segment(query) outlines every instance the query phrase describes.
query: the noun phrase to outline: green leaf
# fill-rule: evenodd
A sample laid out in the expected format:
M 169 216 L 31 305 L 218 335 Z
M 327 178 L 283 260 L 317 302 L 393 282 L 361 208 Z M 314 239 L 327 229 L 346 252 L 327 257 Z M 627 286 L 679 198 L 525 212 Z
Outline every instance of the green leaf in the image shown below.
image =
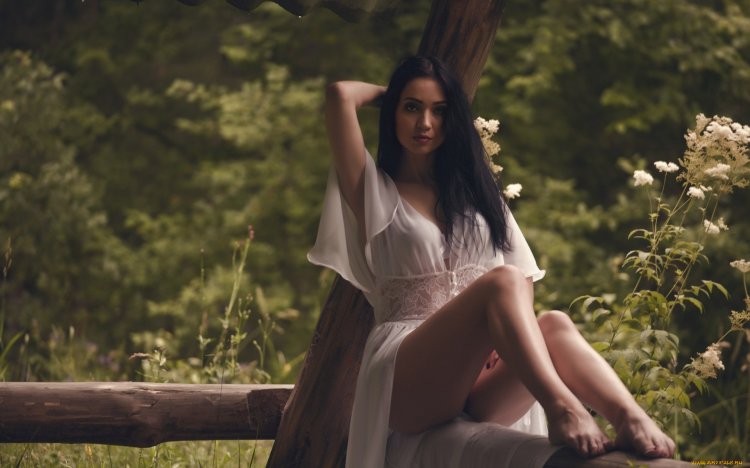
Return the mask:
M 702 283 L 705 284 L 709 291 L 710 292 L 712 292 L 714 286 L 715 287 L 724 295 L 724 296 L 727 300 L 729 298 L 729 294 L 727 289 L 721 284 L 713 281 L 707 280 L 702 280 Z
M 695 306 L 701 313 L 704 311 L 704 307 L 703 303 L 699 300 L 695 298 L 686 296 L 684 299 L 685 301 L 689 302 Z
M 603 308 L 598 308 L 593 312 L 592 317 L 592 321 L 598 324 L 599 323 L 601 319 L 606 319 L 610 316 L 612 312 L 610 310 Z
M 609 342 L 599 341 L 591 343 L 591 347 L 595 350 L 600 353 L 602 352 L 610 349 L 610 345 Z

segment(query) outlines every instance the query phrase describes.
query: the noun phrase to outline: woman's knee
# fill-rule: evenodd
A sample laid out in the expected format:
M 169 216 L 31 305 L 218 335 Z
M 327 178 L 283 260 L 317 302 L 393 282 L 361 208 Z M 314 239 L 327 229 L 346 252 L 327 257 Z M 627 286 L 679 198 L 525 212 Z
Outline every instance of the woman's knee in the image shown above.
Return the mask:
M 574 323 L 567 314 L 558 310 L 552 310 L 541 314 L 538 318 L 538 323 L 541 331 L 544 336 L 550 336 L 556 333 L 571 333 L 569 332 L 578 333 L 577 329 Z
M 523 273 L 520 269 L 512 265 L 503 265 L 494 268 L 488 272 L 487 272 L 485 276 L 487 283 L 491 290 L 491 294 L 503 293 L 508 291 L 521 290 L 527 281 Z
M 504 265 L 491 270 L 484 276 L 484 291 L 486 299 L 485 313 L 488 314 L 488 318 L 510 314 L 533 314 L 533 309 L 529 301 L 531 296 L 528 290 L 527 281 L 523 274 L 517 267 L 510 265 Z

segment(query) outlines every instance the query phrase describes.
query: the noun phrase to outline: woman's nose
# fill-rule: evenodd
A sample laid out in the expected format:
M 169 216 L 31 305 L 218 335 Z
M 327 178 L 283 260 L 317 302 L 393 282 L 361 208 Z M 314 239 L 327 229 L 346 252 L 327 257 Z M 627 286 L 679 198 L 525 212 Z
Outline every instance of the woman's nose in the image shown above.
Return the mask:
M 430 129 L 432 126 L 432 122 L 433 118 L 432 114 L 428 111 L 425 111 L 420 114 L 419 118 L 417 123 L 418 123 L 419 128 L 424 129 Z

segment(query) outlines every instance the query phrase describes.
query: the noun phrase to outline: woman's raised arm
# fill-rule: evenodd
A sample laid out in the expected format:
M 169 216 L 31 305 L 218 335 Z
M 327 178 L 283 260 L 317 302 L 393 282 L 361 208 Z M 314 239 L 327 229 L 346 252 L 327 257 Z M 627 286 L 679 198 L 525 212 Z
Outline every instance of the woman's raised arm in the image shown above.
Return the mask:
M 342 81 L 329 84 L 326 91 L 325 116 L 327 132 L 333 155 L 333 159 L 340 187 L 346 202 L 354 212 L 360 226 L 364 226 L 364 173 L 366 153 L 363 137 L 357 116 L 357 109 L 370 103 L 374 103 L 385 91 L 384 87 L 362 82 L 348 81 Z

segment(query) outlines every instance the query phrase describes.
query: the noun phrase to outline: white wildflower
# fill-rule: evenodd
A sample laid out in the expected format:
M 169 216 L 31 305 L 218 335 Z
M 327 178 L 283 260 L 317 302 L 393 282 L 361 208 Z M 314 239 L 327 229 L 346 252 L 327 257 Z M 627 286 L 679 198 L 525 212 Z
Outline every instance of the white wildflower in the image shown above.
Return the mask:
M 724 125 L 720 125 L 715 132 L 717 134 L 722 137 L 726 139 L 733 139 L 734 137 L 734 133 L 730 127 Z
M 478 116 L 474 121 L 474 126 L 482 141 L 486 154 L 490 157 L 498 153 L 501 149 L 499 144 L 491 139 L 499 129 L 499 121 L 494 119 L 488 120 Z
M 705 170 L 704 172 L 710 176 L 724 180 L 728 180 L 729 178 L 727 174 L 730 169 L 730 165 L 723 163 L 719 163 L 715 166 Z
M 717 222 L 717 226 L 722 230 L 729 230 L 729 228 L 726 224 L 723 218 L 724 217 L 720 217 Z
M 669 163 L 662 161 L 657 161 L 653 164 L 659 172 L 663 172 L 668 173 L 676 172 L 679 168 L 676 163 L 669 162 Z
M 713 190 L 713 188 L 709 186 L 710 187 L 707 187 L 703 185 L 699 185 L 700 190 L 702 190 L 704 192 L 709 192 Z
M 745 324 L 750 322 L 750 311 L 747 310 L 743 311 L 731 311 L 729 319 L 730 319 L 730 325 L 732 330 L 736 330 L 738 331 L 743 330 Z
M 519 197 L 522 189 L 523 188 L 521 184 L 516 183 L 507 185 L 503 193 L 506 198 L 510 200 Z
M 651 185 L 653 181 L 653 177 L 647 172 L 643 170 L 637 170 L 633 172 L 633 177 L 635 180 L 634 185 L 636 186 L 647 185 Z
M 706 132 L 714 134 L 726 139 L 732 140 L 736 138 L 733 130 L 732 126 L 728 125 L 724 125 L 716 121 L 712 121 L 706 128 Z M 716 115 L 714 118 L 718 118 Z
M 478 133 L 484 138 L 494 135 L 499 129 L 499 121 L 495 119 L 487 120 L 481 117 L 477 117 L 474 121 L 474 126 Z
M 489 138 L 483 138 L 482 141 L 485 151 L 489 157 L 493 156 L 500 152 L 501 148 L 499 144 Z
M 706 233 L 714 235 L 719 234 L 720 230 L 720 227 L 708 220 L 704 220 L 703 225 L 704 223 L 704 229 Z
M 723 370 L 724 366 L 721 360 L 720 343 L 712 343 L 704 352 L 699 354 L 697 358 L 693 358 L 692 365 L 698 375 L 703 378 L 716 378 L 716 370 L 719 369 Z
M 703 200 L 705 197 L 704 191 L 697 187 L 690 187 L 687 192 L 687 195 L 692 198 Z
M 503 171 L 504 168 L 500 165 L 493 163 L 495 162 L 490 161 L 489 166 L 493 174 L 498 174 Z
M 730 261 L 730 266 L 737 269 L 742 273 L 746 273 L 750 272 L 750 261 L 742 259 L 738 259 L 731 262 Z

